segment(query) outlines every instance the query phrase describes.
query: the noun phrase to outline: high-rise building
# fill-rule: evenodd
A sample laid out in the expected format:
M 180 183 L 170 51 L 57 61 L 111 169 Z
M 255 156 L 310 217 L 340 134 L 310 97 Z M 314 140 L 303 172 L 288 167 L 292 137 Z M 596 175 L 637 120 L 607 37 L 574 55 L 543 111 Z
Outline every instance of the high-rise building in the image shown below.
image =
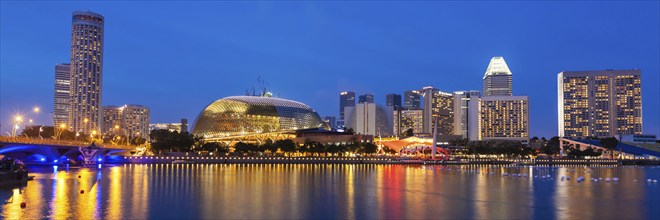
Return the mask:
M 125 105 L 123 109 L 123 127 L 126 133 L 131 137 L 141 137 L 145 139 L 149 138 L 150 111 L 148 107 L 143 106 L 139 105 Z
M 478 140 L 479 135 L 478 124 L 479 103 L 480 91 L 470 90 L 472 91 L 458 91 L 453 93 L 454 99 L 454 128 L 453 135 L 460 135 L 464 138 L 467 138 L 471 140 Z
M 120 107 L 114 106 L 105 106 L 103 109 L 103 131 L 105 134 L 124 135 L 130 137 L 141 137 L 148 140 L 150 128 L 149 120 L 150 122 L 150 111 L 147 107 L 139 105 L 125 105 Z
M 183 117 L 180 121 L 181 127 L 180 132 L 189 132 L 188 129 L 188 120 L 184 118 Z
M 512 74 L 510 70 L 503 57 L 493 57 L 490 62 L 486 71 L 483 78 L 483 96 L 512 96 Z
M 403 136 L 407 130 L 412 129 L 413 134 L 422 133 L 423 115 L 423 109 L 404 109 L 397 111 L 393 111 L 393 116 L 394 120 L 393 124 L 393 131 L 394 135 Z
M 155 123 L 149 125 L 149 129 L 150 131 L 155 130 L 161 130 L 159 129 L 167 130 L 171 132 L 176 132 L 174 131 L 181 133 L 182 131 L 182 123 Z
M 376 105 L 373 103 L 359 103 L 354 107 L 346 107 L 345 111 L 346 115 L 346 128 L 352 128 L 356 134 L 361 134 L 376 135 Z
M 359 100 L 358 103 L 375 103 L 374 99 L 374 95 L 372 94 L 364 94 L 359 96 Z
M 123 135 L 122 129 L 123 127 L 123 107 L 115 106 L 103 106 L 103 115 L 102 132 L 107 135 Z
M 404 92 L 404 100 L 403 107 L 406 109 L 421 109 L 421 95 L 419 91 L 415 90 L 408 90 Z
M 57 64 L 55 67 L 54 96 L 53 117 L 53 126 L 60 126 L 62 123 L 68 127 L 68 116 L 68 112 L 70 96 L 70 81 L 71 83 L 70 74 L 70 64 Z
M 435 123 L 438 122 L 438 128 L 437 133 L 443 135 L 449 135 L 453 134 L 453 107 L 454 109 L 453 100 L 453 94 L 444 92 L 429 86 L 422 89 L 422 93 L 424 100 L 423 107 L 423 133 L 432 133 Z
M 97 130 L 101 128 L 102 114 L 102 78 L 104 22 L 104 17 L 99 14 L 87 11 L 75 11 L 72 17 L 72 36 L 71 51 L 70 74 L 70 95 L 68 116 L 69 124 L 73 131 L 81 131 L 85 133 L 89 133 L 93 130 Z
M 387 94 L 386 97 L 386 106 L 392 106 L 394 110 L 396 110 L 402 108 L 401 101 L 401 95 L 397 94 Z
M 340 92 L 340 101 L 339 99 L 340 104 L 339 105 L 340 109 L 339 120 L 344 122 L 345 118 L 345 108 L 348 107 L 354 107 L 355 105 L 355 92 L 351 91 Z
M 576 71 L 566 71 L 558 73 L 558 131 L 560 137 L 609 137 L 628 134 L 642 134 L 642 105 L 641 82 L 641 71 L 637 69 L 631 70 Z
M 527 96 L 488 96 L 480 98 L 479 114 L 479 119 L 480 123 L 479 128 L 480 132 L 479 137 L 480 140 L 501 140 L 520 141 L 524 144 L 528 144 L 529 140 L 529 102 Z
M 390 106 L 386 106 L 378 105 L 376 107 L 376 131 L 375 135 L 383 137 L 392 136 L 393 136 L 393 115 L 394 107 Z

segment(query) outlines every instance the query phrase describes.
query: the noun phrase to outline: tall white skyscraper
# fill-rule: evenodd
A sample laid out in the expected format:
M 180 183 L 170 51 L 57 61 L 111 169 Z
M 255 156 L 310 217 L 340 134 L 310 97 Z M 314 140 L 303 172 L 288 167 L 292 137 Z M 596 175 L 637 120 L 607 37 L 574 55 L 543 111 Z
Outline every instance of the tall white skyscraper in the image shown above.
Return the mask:
M 100 132 L 102 120 L 102 74 L 103 52 L 104 18 L 102 15 L 93 12 L 85 11 L 75 11 L 72 17 L 72 36 L 71 51 L 70 74 L 70 95 L 68 117 L 69 125 L 72 131 L 81 131 L 85 133 Z
M 454 99 L 454 131 L 453 135 L 460 135 L 464 138 L 467 138 L 471 140 L 478 140 L 479 135 L 478 124 L 479 103 L 480 91 L 470 90 L 472 91 L 457 91 L 453 93 Z
M 493 57 L 490 62 L 484 75 L 483 80 L 483 96 L 512 96 L 512 74 L 510 70 L 503 57 Z

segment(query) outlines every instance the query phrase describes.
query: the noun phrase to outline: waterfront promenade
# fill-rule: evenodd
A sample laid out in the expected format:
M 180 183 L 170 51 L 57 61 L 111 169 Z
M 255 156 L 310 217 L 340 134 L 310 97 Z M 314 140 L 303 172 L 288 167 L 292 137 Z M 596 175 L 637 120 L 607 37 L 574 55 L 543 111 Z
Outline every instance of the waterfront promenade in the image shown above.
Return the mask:
M 117 158 L 107 159 L 105 163 L 118 164 L 160 164 L 183 163 L 206 164 L 386 164 L 451 165 L 485 164 L 500 165 L 660 165 L 660 161 L 656 160 L 624 160 L 602 159 L 497 159 L 464 158 L 455 160 L 435 160 L 413 159 L 390 157 L 377 157 L 373 158 L 369 157 L 362 158 L 358 157 L 224 157 L 202 156 L 128 156 Z

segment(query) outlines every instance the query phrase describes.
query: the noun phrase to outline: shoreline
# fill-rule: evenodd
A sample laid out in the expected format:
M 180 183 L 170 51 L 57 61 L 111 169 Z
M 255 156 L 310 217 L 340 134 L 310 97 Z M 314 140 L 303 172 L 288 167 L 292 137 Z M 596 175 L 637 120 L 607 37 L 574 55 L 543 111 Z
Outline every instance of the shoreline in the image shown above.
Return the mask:
M 593 165 L 660 165 L 660 160 L 649 160 L 645 159 L 631 160 L 595 159 L 498 159 L 483 159 L 435 160 L 409 159 L 401 158 L 356 158 L 334 157 L 213 157 L 187 156 L 171 157 L 149 156 L 138 157 L 133 156 L 117 159 L 108 159 L 103 163 L 108 164 L 402 164 L 425 165 L 533 165 L 584 165 L 588 166 Z

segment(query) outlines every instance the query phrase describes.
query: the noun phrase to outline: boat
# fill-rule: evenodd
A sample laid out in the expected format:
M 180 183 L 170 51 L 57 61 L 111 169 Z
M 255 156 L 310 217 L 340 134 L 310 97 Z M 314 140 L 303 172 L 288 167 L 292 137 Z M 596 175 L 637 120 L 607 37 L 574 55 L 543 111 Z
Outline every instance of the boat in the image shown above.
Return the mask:
M 33 176 L 28 176 L 28 171 L 25 165 L 22 161 L 7 157 L 3 157 L 5 158 L 0 159 L 0 186 L 12 186 L 25 183 L 30 180 L 34 178 Z

